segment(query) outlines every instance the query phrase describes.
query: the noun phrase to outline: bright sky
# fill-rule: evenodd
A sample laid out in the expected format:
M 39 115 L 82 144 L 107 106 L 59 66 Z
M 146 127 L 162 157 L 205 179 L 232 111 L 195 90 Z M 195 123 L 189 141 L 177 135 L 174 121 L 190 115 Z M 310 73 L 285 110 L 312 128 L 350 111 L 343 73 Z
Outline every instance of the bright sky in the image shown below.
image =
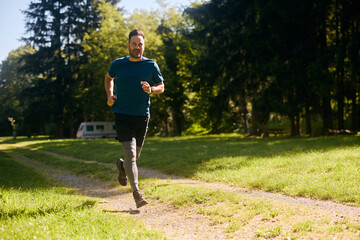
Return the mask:
M 23 37 L 25 32 L 25 21 L 24 16 L 21 12 L 21 10 L 26 10 L 31 0 L 0 0 L 0 62 L 6 59 L 10 51 L 15 50 L 25 43 L 19 40 Z M 153 9 L 157 9 L 159 6 L 155 0 L 121 0 L 118 7 L 124 7 L 124 10 L 131 13 L 135 9 L 143 9 L 148 10 Z M 176 6 L 182 9 L 190 4 L 196 0 L 166 0 L 165 2 L 172 6 Z

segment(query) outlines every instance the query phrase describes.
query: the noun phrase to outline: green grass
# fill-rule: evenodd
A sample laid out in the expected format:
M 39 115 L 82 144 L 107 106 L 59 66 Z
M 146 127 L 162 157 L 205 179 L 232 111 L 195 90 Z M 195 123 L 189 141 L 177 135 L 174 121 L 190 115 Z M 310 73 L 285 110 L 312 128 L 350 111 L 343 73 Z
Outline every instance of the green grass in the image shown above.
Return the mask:
M 103 212 L 97 207 L 97 203 L 94 199 L 71 194 L 66 188 L 59 186 L 32 169 L 19 164 L 0 151 L 0 239 L 140 239 L 164 239 L 158 232 L 147 230 L 144 225 L 125 215 L 116 215 L 109 213 Z
M 147 138 L 142 155 L 138 162 L 139 166 L 156 169 L 166 173 L 176 174 L 208 181 L 217 181 L 239 186 L 281 192 L 291 195 L 314 197 L 359 205 L 360 181 L 359 147 L 360 138 L 352 136 L 321 138 L 298 138 L 246 139 L 236 135 L 217 135 L 213 136 L 164 138 Z M 241 234 L 246 227 L 255 224 L 257 231 L 250 237 L 259 239 L 279 237 L 283 239 L 304 239 L 314 237 L 325 238 L 355 239 L 359 237 L 360 223 L 357 219 L 343 218 L 339 215 L 329 215 L 302 207 L 290 206 L 284 203 L 251 197 L 242 194 L 217 190 L 186 184 L 177 184 L 169 180 L 146 179 L 140 178 L 140 184 L 146 198 L 150 199 L 150 204 L 170 204 L 177 211 L 183 211 L 198 214 L 208 219 L 211 226 L 225 226 L 225 231 L 229 237 L 246 236 Z M 78 238 L 153 239 L 161 238 L 157 233 L 151 232 L 122 216 L 127 224 L 120 222 L 119 217 L 98 211 L 94 200 L 71 195 L 64 188 L 54 187 L 54 184 L 37 177 L 31 182 L 28 175 L 18 172 L 25 168 L 14 166 L 12 173 L 2 179 L 0 173 L 1 199 L 15 199 L 17 208 L 13 208 L 0 204 L 2 216 L 8 216 L 0 221 L 0 239 L 18 237 L 25 239 L 34 236 L 41 238 L 73 238 L 83 231 Z M 14 141 L 9 139 L 2 142 L 2 146 L 40 162 L 105 181 L 116 181 L 116 169 L 98 164 L 73 161 L 48 155 L 44 151 L 54 152 L 92 161 L 114 164 L 115 159 L 122 154 L 120 144 L 114 140 L 106 139 L 78 140 L 71 139 L 63 140 L 31 139 L 21 139 Z M 15 142 L 33 150 L 13 148 Z M 119 224 L 123 224 L 126 228 L 118 229 Z M 35 172 L 30 171 L 30 176 L 36 176 Z M 57 199 L 61 200 L 59 204 L 53 204 Z M 13 176 L 24 175 L 23 179 Z M 0 165 L 1 174 L 4 167 Z M 6 163 L 5 170 L 10 165 Z M 93 226 L 97 226 L 94 232 Z
M 119 142 L 112 139 L 56 139 L 52 140 L 40 138 L 41 139 L 36 139 L 25 139 L 13 141 L 7 141 L 3 144 L 10 147 L 12 143 L 17 143 L 23 146 L 29 146 L 35 148 L 39 150 L 44 150 L 48 151 L 62 154 L 86 160 L 91 160 L 100 162 L 105 163 L 114 163 L 118 157 L 122 156 L 122 148 Z
M 165 173 L 189 177 L 206 181 L 223 182 L 238 186 L 276 192 L 280 192 L 293 196 L 302 196 L 320 199 L 328 199 L 338 202 L 356 205 L 360 205 L 360 136 L 346 136 L 311 138 L 284 138 L 254 139 L 244 138 L 235 134 L 229 135 L 219 135 L 164 138 L 147 138 L 141 157 L 138 162 L 138 166 L 158 170 Z M 121 145 L 113 139 L 57 140 L 32 139 L 30 142 L 20 138 L 17 143 L 40 150 L 50 151 L 87 160 L 92 160 L 105 163 L 114 163 L 115 159 L 122 155 Z M 7 140 L 6 144 L 10 144 L 11 140 Z
M 351 219 L 344 218 L 336 213 L 328 214 L 313 208 L 299 207 L 278 201 L 273 201 L 232 192 L 212 189 L 201 186 L 175 183 L 169 180 L 149 179 L 145 179 L 141 181 L 145 196 L 153 201 L 155 200 L 163 204 L 171 205 L 174 209 L 175 215 L 179 212 L 194 213 L 203 216 L 202 221 L 208 218 L 208 224 L 216 228 L 223 226 L 225 232 L 229 238 L 236 238 L 240 236 L 253 239 L 258 238 L 263 239 L 281 237 L 278 239 L 312 239 L 315 235 L 317 239 L 358 239 L 360 231 L 360 223 L 356 216 Z M 251 236 L 247 228 L 255 227 L 255 232 Z
M 144 181 L 143 186 L 146 190 L 145 193 L 147 197 L 158 200 L 164 203 L 170 204 L 176 208 L 195 208 L 195 212 L 200 215 L 209 216 L 211 220 L 210 225 L 212 226 L 224 224 L 228 225 L 226 232 L 231 233 L 240 229 L 257 216 L 262 215 L 266 215 L 275 207 L 270 203 L 265 201 L 264 199 L 248 197 L 240 194 L 211 189 L 204 187 L 195 186 L 183 184 L 171 184 L 165 180 L 150 180 L 152 179 Z
M 311 221 L 308 220 L 304 221 L 298 222 L 293 225 L 293 232 L 311 232 L 313 228 L 314 223 Z
M 27 149 L 16 149 L 16 152 L 29 158 L 47 164 L 45 165 L 51 166 L 70 171 L 70 172 L 101 180 L 104 181 L 115 180 L 117 176 L 117 169 L 114 167 L 101 165 L 96 162 L 91 162 L 89 163 L 65 159 L 46 154 L 40 151 L 35 151 Z
M 281 232 L 281 227 L 278 226 L 270 229 L 263 230 L 259 230 L 256 234 L 256 237 L 261 237 L 266 239 L 267 238 L 273 238 L 279 236 Z

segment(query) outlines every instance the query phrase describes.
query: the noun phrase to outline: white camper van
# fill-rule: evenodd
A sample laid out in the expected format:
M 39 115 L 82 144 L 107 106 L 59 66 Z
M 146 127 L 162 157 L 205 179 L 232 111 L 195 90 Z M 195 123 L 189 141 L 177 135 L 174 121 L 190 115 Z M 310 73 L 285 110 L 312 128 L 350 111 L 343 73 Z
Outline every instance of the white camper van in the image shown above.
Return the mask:
M 107 138 L 116 137 L 116 133 L 115 124 L 114 122 L 82 122 L 80 125 L 76 135 L 77 138 Z

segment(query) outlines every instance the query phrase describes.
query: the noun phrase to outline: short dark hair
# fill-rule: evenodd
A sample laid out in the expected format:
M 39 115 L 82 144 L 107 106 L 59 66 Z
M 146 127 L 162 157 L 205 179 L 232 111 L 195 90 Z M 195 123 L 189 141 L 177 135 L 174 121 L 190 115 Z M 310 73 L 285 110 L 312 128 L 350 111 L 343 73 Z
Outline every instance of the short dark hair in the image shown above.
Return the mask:
M 132 30 L 129 34 L 129 42 L 130 44 L 131 37 L 140 35 L 141 36 L 145 39 L 145 35 L 141 30 L 136 29 Z

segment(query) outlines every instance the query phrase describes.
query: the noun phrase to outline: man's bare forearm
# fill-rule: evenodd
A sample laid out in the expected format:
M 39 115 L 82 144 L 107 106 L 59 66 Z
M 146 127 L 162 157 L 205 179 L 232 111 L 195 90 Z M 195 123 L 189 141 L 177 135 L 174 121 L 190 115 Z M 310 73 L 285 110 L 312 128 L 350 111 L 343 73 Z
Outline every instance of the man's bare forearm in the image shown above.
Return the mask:
M 114 79 L 115 78 L 111 78 L 109 74 L 107 73 L 105 77 L 104 83 L 106 92 L 107 94 L 107 105 L 109 106 L 113 106 L 114 102 L 116 101 L 117 97 L 113 95 Z
M 113 96 L 113 91 L 114 81 L 113 81 L 114 79 L 110 77 L 111 76 L 107 73 L 105 77 L 105 82 L 104 80 L 105 85 L 105 89 L 107 94 L 107 98 L 110 98 L 108 97 Z
M 163 93 L 165 89 L 164 87 L 164 83 L 162 82 L 156 85 L 151 87 L 151 94 L 159 94 Z

